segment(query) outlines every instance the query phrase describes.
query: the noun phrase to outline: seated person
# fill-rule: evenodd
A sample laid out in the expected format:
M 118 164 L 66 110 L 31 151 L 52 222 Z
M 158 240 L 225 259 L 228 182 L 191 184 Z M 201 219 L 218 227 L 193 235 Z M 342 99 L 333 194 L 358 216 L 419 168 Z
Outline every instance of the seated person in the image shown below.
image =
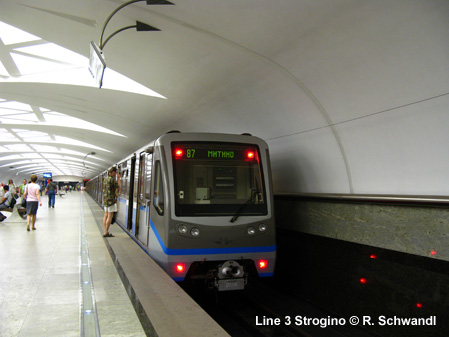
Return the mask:
M 1 197 L 0 204 L 0 210 L 8 208 L 10 208 L 11 201 L 13 197 L 13 196 L 9 190 L 9 186 L 7 185 L 3 186 L 5 193 L 3 197 Z

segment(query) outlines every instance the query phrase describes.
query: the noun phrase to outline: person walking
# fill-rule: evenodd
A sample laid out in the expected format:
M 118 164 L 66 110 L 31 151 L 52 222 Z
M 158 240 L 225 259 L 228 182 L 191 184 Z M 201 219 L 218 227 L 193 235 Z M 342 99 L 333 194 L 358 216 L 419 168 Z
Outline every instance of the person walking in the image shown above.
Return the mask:
M 57 187 L 56 182 L 55 184 L 51 178 L 50 178 L 46 188 L 46 191 L 48 195 L 48 205 L 49 209 L 50 207 L 54 208 L 55 204 L 55 197 L 57 189 Z
M 104 228 L 104 232 L 103 237 L 115 237 L 109 231 L 114 212 L 117 212 L 117 199 L 120 191 L 121 185 L 120 176 L 117 172 L 116 167 L 112 167 L 108 172 L 108 176 L 104 179 L 103 186 L 103 204 L 105 212 L 103 222 Z
M 32 225 L 32 230 L 36 230 L 35 224 L 38 207 L 43 205 L 40 198 L 40 185 L 36 184 L 37 178 L 36 174 L 31 176 L 31 181 L 26 187 L 23 197 L 26 201 L 27 221 L 27 231 L 30 231 L 30 222 Z

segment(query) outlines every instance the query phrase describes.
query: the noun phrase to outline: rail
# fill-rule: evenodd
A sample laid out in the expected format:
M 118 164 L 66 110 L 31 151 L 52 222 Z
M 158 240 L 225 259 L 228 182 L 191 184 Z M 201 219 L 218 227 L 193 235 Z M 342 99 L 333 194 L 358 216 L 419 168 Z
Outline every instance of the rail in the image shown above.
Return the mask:
M 321 193 L 280 193 L 275 195 L 275 197 L 281 197 L 304 198 L 328 200 L 350 201 L 363 202 L 405 203 L 424 204 L 432 204 L 449 205 L 449 196 L 436 196 L 400 195 L 354 194 L 343 194 Z

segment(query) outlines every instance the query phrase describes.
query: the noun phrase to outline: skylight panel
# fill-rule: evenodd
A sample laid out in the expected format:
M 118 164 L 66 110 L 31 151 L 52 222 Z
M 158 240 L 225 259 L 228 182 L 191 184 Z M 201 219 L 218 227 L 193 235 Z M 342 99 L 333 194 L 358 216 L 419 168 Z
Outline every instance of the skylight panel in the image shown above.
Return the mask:
M 58 148 L 51 146 L 42 145 L 36 144 L 29 144 L 33 149 L 40 153 L 62 153 L 65 155 L 67 154 L 72 155 L 83 156 L 83 158 L 86 154 L 87 153 L 83 152 L 72 150 L 65 148 Z M 96 156 L 97 157 L 92 157 L 100 160 L 101 160 Z
M 112 152 L 110 151 L 97 146 L 95 146 L 91 144 L 80 141 L 66 137 L 59 136 L 55 136 L 56 142 L 58 143 L 72 145 L 87 147 L 89 148 L 101 150 L 107 152 Z
M 20 161 L 8 163 L 4 165 L 0 166 L 1 167 L 11 166 L 20 165 L 26 165 L 21 167 L 28 167 L 30 166 L 25 164 L 32 164 L 32 161 L 30 160 L 23 160 L 21 161 Z M 17 168 L 19 168 L 18 166 Z
M 17 44 L 19 43 L 33 41 L 41 40 L 42 39 L 34 35 L 28 33 L 15 27 L 2 22 L 0 22 L 0 37 L 5 45 Z
M 48 142 L 52 141 L 52 139 L 49 135 L 48 133 L 44 133 L 42 132 L 25 130 L 17 129 L 13 129 L 13 130 L 17 135 L 23 139 L 28 142 Z
M 63 160 L 64 158 L 64 156 L 60 154 L 59 154 L 49 153 L 51 154 L 46 154 L 44 157 L 47 159 L 59 159 Z
M 0 157 L 0 161 L 11 160 L 17 160 L 25 158 L 23 156 L 19 154 L 14 154 L 16 155 L 12 155 Z
M 53 146 L 39 145 L 33 144 L 29 144 L 32 148 L 38 152 L 55 152 L 59 152 L 58 148 L 57 148 Z
M 3 146 L 13 152 L 30 152 L 30 148 L 25 144 L 20 143 L 18 144 L 8 144 Z M 0 140 L 1 142 L 1 137 Z
M 111 134 L 118 136 L 125 137 L 126 136 L 93 123 L 88 122 L 84 120 L 57 112 L 48 110 L 48 109 L 39 108 L 45 121 L 45 122 L 40 121 L 32 109 L 30 105 L 12 101 L 0 102 L 0 122 L 4 124 L 44 125 L 76 128 Z
M 50 42 L 48 43 L 35 45 L 18 48 L 15 48 L 14 51 L 18 51 L 32 55 L 42 57 L 63 63 L 74 65 L 83 66 L 87 66 L 86 61 L 87 59 L 81 55 L 70 50 Z
M 0 102 L 0 107 L 4 109 L 9 109 L 21 111 L 26 112 L 32 112 L 32 109 L 30 105 L 28 104 L 23 103 L 14 101 L 10 101 L 2 100 L 4 101 Z
M 79 158 L 70 157 L 64 156 L 64 158 L 63 159 L 70 163 L 74 162 L 81 163 L 84 167 L 84 165 L 88 166 L 87 165 L 101 166 L 102 165 L 93 162 L 89 160 L 89 161 Z
M 36 165 L 34 164 L 30 164 L 32 165 L 29 165 L 21 167 L 15 167 L 14 169 L 19 171 L 19 174 L 24 174 L 27 172 L 31 173 L 36 174 L 40 172 L 48 172 L 53 170 L 53 168 L 45 167 L 40 167 L 42 166 L 36 167 Z
M 0 122 L 2 122 L 2 124 L 22 124 L 39 123 L 39 121 L 37 117 L 34 113 L 16 113 L 12 110 L 0 109 Z
M 7 108 L 3 108 L 0 104 L 0 116 L 7 116 L 5 117 L 12 116 L 18 116 L 23 115 L 30 114 L 30 112 L 24 112 L 16 110 L 9 109 Z
M 0 129 L 0 143 L 3 142 L 19 142 L 20 140 L 12 134 L 6 130 L 4 129 Z
M 112 134 L 117 136 L 126 137 L 123 135 L 118 133 L 98 125 L 86 121 L 75 117 L 64 115 L 60 113 L 54 112 L 50 112 L 46 113 L 42 113 L 46 121 L 45 124 L 50 125 L 67 127 L 67 126 L 84 129 L 100 132 Z
M 24 75 L 40 73 L 44 73 L 53 72 L 58 70 L 62 70 L 66 69 L 68 65 L 46 60 L 40 59 L 32 56 L 22 55 L 11 52 L 10 54 L 14 61 L 21 74 Z

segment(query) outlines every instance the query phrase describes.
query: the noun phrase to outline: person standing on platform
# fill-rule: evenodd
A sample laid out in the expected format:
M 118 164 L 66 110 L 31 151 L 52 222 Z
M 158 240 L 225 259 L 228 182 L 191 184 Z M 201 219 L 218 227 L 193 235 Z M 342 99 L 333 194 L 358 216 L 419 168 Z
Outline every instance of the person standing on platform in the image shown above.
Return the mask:
M 26 179 L 23 179 L 22 183 L 19 187 L 19 197 L 22 197 L 25 191 L 25 190 L 27 183 Z
M 103 222 L 104 228 L 104 232 L 103 237 L 115 237 L 109 231 L 114 212 L 117 212 L 117 200 L 121 187 L 120 175 L 117 172 L 116 167 L 112 167 L 108 172 L 108 176 L 104 179 L 103 186 L 103 204 L 105 212 Z
M 9 184 L 9 192 L 13 195 L 15 195 L 16 191 L 16 188 L 14 183 L 12 179 L 9 179 L 8 186 Z
M 55 204 L 55 197 L 57 189 L 57 187 L 56 183 L 53 182 L 51 178 L 50 178 L 46 188 L 46 192 L 48 193 L 48 205 L 49 209 L 50 207 L 54 208 Z
M 27 184 L 23 198 L 26 199 L 27 223 L 27 231 L 30 231 L 30 221 L 32 224 L 32 230 L 36 230 L 35 224 L 36 220 L 36 216 L 38 208 L 38 206 L 43 206 L 40 197 L 40 186 L 36 183 L 37 179 L 37 175 L 31 175 L 31 183 Z

